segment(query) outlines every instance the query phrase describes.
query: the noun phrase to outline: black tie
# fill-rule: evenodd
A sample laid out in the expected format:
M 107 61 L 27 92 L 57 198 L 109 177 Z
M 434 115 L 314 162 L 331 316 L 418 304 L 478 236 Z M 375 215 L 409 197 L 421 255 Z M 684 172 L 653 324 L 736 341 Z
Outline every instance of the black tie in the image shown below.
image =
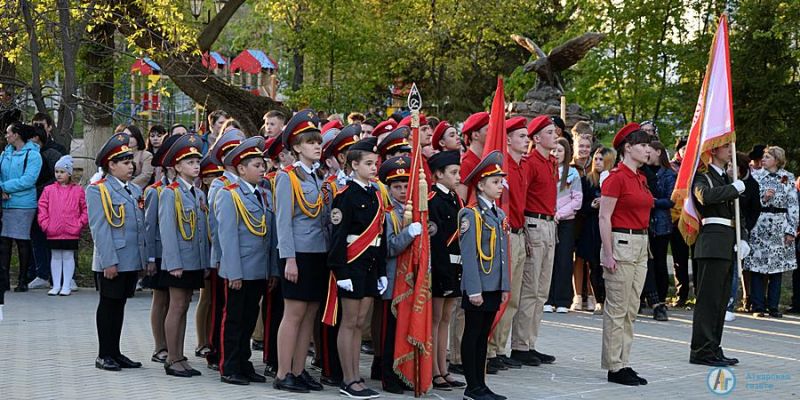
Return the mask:
M 129 188 L 127 184 L 123 185 L 123 187 L 128 194 L 132 196 L 132 192 Z
M 196 195 L 195 188 L 193 186 L 190 188 L 190 192 L 192 196 L 192 197 L 196 199 Z
M 492 206 L 491 210 L 494 216 L 497 217 L 498 217 L 498 215 L 497 210 L 495 205 L 492 205 Z
M 724 170 L 722 173 L 722 178 L 724 183 L 727 184 L 731 183 L 730 179 L 728 175 Z
M 254 190 L 254 195 L 255 195 L 260 205 L 263 206 L 263 202 L 260 191 L 257 189 Z

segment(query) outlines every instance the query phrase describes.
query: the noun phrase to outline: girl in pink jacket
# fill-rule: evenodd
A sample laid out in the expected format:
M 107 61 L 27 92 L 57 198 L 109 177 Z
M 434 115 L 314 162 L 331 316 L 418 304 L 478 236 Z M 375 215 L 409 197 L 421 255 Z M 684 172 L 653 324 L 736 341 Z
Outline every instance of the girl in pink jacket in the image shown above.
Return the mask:
M 65 155 L 59 159 L 55 166 L 56 183 L 46 186 L 38 202 L 38 221 L 48 240 L 48 244 L 51 250 L 51 270 L 53 285 L 48 295 L 54 296 L 58 295 L 67 296 L 71 293 L 70 285 L 75 269 L 74 253 L 78 248 L 78 243 L 82 229 L 88 225 L 88 215 L 84 191 L 79 185 L 72 182 L 71 177 L 73 170 L 73 161 L 70 155 Z

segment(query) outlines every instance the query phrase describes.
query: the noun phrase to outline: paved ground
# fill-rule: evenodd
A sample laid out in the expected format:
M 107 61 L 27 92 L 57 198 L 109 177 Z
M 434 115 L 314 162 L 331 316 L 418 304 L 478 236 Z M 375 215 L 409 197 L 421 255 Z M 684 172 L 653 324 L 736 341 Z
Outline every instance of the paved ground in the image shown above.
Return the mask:
M 271 383 L 238 387 L 222 384 L 214 372 L 201 367 L 204 376 L 186 379 L 165 376 L 161 365 L 148 361 L 153 349 L 148 318 L 150 299 L 149 292 L 140 292 L 128 303 L 123 339 L 123 353 L 143 362 L 145 368 L 120 372 L 105 372 L 95 369 L 96 339 L 94 316 L 97 298 L 93 289 L 84 289 L 67 298 L 48 297 L 41 289 L 24 294 L 8 293 L 6 299 L 5 320 L 0 323 L 0 399 L 238 399 L 313 399 L 338 398 L 337 392 L 330 388 L 319 394 L 300 396 L 272 390 Z M 495 391 L 514 399 L 611 399 L 656 398 L 691 399 L 716 398 L 706 384 L 710 368 L 688 364 L 688 344 L 691 328 L 691 312 L 671 312 L 671 320 L 663 324 L 644 317 L 636 325 L 636 338 L 632 352 L 634 367 L 651 382 L 645 387 L 632 388 L 607 384 L 604 371 L 599 370 L 602 320 L 588 313 L 547 314 L 538 348 L 558 356 L 558 362 L 549 366 L 517 370 L 490 377 L 489 384 Z M 783 399 L 800 397 L 800 317 L 787 317 L 781 320 L 758 320 L 740 314 L 738 319 L 727 326 L 723 342 L 727 354 L 743 361 L 733 372 L 736 382 L 730 398 Z M 461 399 L 458 392 L 433 392 L 428 398 Z M 187 333 L 187 355 L 194 347 L 194 329 L 192 324 Z M 368 375 L 369 356 L 362 356 L 362 371 Z M 204 362 L 191 356 L 195 366 L 202 367 Z M 390 400 L 401 396 L 383 395 Z M 370 382 L 375 389 L 380 383 Z

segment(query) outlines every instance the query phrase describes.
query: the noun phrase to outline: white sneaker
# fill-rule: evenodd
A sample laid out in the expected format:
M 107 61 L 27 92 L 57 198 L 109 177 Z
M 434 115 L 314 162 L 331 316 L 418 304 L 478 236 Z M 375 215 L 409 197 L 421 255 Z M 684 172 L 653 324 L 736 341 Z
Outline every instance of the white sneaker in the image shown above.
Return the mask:
M 60 296 L 68 296 L 72 293 L 71 292 L 70 288 L 66 287 L 63 287 L 59 293 Z
M 548 313 L 552 313 L 554 310 L 553 306 L 549 305 L 544 305 L 543 308 L 543 312 Z
M 41 289 L 46 288 L 50 286 L 48 281 L 43 279 L 39 277 L 36 277 L 35 279 L 28 284 L 28 288 L 31 289 Z
M 596 315 L 602 315 L 603 313 L 603 304 L 601 303 L 596 303 L 595 305 L 593 314 Z
M 574 311 L 580 311 L 583 309 L 582 302 L 582 296 L 576 294 L 573 298 L 572 305 L 571 303 L 570 309 Z
M 62 288 L 57 287 L 53 287 L 49 292 L 48 290 L 48 295 L 51 296 L 57 296 L 59 293 L 61 289 Z
M 733 312 L 727 311 L 726 311 L 724 319 L 727 322 L 731 322 L 735 320 L 736 318 L 735 314 Z
M 78 291 L 79 289 L 79 288 L 74 279 L 72 279 L 70 285 L 70 290 L 73 291 Z
M 596 301 L 593 295 L 588 295 L 590 296 L 587 296 L 586 306 L 585 310 L 589 311 L 591 310 L 592 311 L 596 309 L 596 305 L 597 305 Z
M 557 307 L 555 312 L 558 313 L 568 313 L 569 311 L 570 310 L 566 307 Z

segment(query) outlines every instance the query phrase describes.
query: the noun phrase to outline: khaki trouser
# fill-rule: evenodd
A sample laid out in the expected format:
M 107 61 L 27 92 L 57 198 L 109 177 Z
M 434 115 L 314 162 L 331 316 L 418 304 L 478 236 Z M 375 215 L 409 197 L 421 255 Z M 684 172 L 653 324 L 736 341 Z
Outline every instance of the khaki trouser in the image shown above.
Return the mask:
M 509 300 L 505 311 L 489 339 L 487 358 L 494 358 L 499 354 L 506 355 L 506 348 L 511 330 L 511 325 L 519 305 L 520 296 L 522 285 L 522 275 L 526 259 L 525 234 L 521 232 L 517 234 L 513 233 L 509 233 L 510 251 L 510 264 L 511 272 L 510 277 L 511 291 Z
M 263 299 L 259 304 L 259 312 L 257 321 L 256 325 L 252 334 L 252 339 L 256 341 L 263 342 L 264 340 L 264 324 L 262 316 L 263 314 Z
M 648 236 L 619 233 L 614 232 L 612 236 L 613 240 L 613 256 L 616 263 L 616 271 L 612 273 L 605 269 L 603 274 L 606 288 L 606 295 L 603 317 L 602 352 L 601 363 L 602 368 L 614 372 L 629 365 L 629 356 L 634 335 L 633 330 L 633 324 L 638 312 L 641 294 L 647 273 L 648 247 Z
M 464 319 L 464 312 L 459 303 L 454 308 L 453 314 L 450 321 L 449 337 L 449 358 L 451 364 L 460 365 L 462 364 L 461 357 L 461 340 L 463 335 L 465 322 Z
M 556 237 L 556 222 L 537 218 L 526 217 L 526 243 L 531 250 L 526 259 L 522 275 L 522 285 L 520 293 L 519 307 L 513 318 L 511 349 L 519 351 L 526 351 L 534 349 L 543 314 L 543 307 L 548 298 L 551 281 L 555 251 Z

